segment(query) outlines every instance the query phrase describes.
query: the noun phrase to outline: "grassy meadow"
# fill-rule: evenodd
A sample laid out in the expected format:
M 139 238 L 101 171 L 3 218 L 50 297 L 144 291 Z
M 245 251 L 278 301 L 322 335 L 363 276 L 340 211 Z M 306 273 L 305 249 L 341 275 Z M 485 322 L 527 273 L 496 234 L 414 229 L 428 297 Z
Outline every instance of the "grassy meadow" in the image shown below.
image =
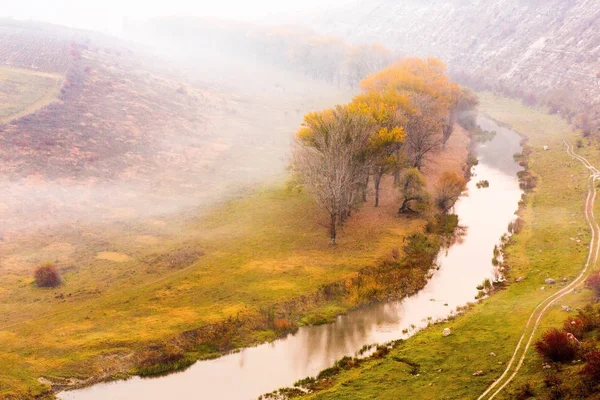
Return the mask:
M 310 399 L 362 399 L 397 398 L 440 399 L 476 399 L 503 371 L 513 352 L 531 312 L 540 301 L 561 288 L 563 284 L 545 285 L 544 280 L 550 277 L 560 281 L 564 278 L 571 280 L 578 275 L 585 263 L 590 236 L 583 214 L 584 201 L 587 194 L 587 170 L 565 152 L 562 140 L 567 137 L 575 143 L 579 136 L 561 117 L 548 115 L 545 111 L 526 108 L 520 102 L 482 94 L 480 111 L 507 125 L 528 138 L 532 153 L 529 158 L 529 168 L 538 179 L 537 188 L 527 196 L 526 207 L 521 209 L 520 215 L 525 221 L 525 227 L 519 234 L 511 238 L 506 254 L 506 261 L 510 269 L 508 287 L 477 304 L 467 312 L 451 320 L 429 327 L 396 347 L 385 357 L 368 360 L 359 367 L 344 370 L 336 377 L 321 384 L 323 389 L 306 397 Z M 560 327 L 569 314 L 561 310 L 561 305 L 568 305 L 574 309 L 590 303 L 592 295 L 587 289 L 571 294 L 554 304 L 544 317 L 538 335 L 551 325 Z M 518 377 L 498 398 L 514 398 L 514 391 L 524 383 L 530 381 L 539 387 L 543 384 L 542 360 L 531 347 Z M 600 163 L 600 150 L 589 146 L 576 150 L 594 163 Z M 442 337 L 443 328 L 450 328 L 453 334 L 448 337 Z M 476 371 L 484 371 L 483 376 L 472 376 Z M 525 277 L 523 281 L 515 283 L 516 277 Z M 410 365 L 418 365 L 418 374 Z M 547 152 L 541 148 L 546 145 L 550 147 Z
M 60 75 L 4 66 L 0 66 L 0 123 L 4 122 L 8 122 L 14 119 L 31 113 L 56 99 L 63 81 L 64 77 Z
M 306 192 L 287 192 L 283 183 L 269 184 L 222 203 L 210 211 L 108 225 L 73 224 L 43 232 L 6 238 L 0 244 L 0 363 L 4 368 L 0 378 L 0 397 L 34 395 L 48 391 L 48 380 L 63 385 L 79 385 L 136 372 L 145 350 L 187 331 L 239 319 L 252 321 L 301 296 L 314 294 L 325 285 L 350 280 L 362 269 L 373 266 L 395 248 L 400 248 L 407 235 L 423 231 L 424 220 L 397 216 L 398 194 L 389 179 L 384 184 L 381 208 L 373 208 L 371 199 L 343 228 L 338 246 L 330 248 L 325 225 L 327 219 Z M 301 324 L 327 321 L 357 305 L 365 299 L 346 298 L 311 303 L 302 310 Z M 461 170 L 466 160 L 469 140 L 465 132 L 459 129 L 444 152 L 429 168 L 432 179 L 442 169 Z M 55 262 L 62 276 L 64 284 L 54 289 L 37 289 L 33 279 L 34 266 L 46 261 Z M 259 324 L 249 325 L 241 335 L 232 335 L 230 348 L 272 340 L 282 333 Z M 185 355 L 187 361 L 216 355 L 220 349 L 207 346 Z

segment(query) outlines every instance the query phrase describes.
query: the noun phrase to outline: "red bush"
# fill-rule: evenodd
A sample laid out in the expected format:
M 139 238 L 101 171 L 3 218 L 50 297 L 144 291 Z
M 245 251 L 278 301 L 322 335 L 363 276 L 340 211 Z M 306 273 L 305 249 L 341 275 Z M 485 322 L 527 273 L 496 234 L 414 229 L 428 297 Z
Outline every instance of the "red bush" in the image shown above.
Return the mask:
M 281 331 L 285 331 L 290 329 L 294 326 L 293 325 L 288 319 L 284 318 L 279 318 L 281 319 L 275 319 L 273 323 L 274 327 L 278 330 Z
M 569 317 L 565 321 L 563 325 L 563 330 L 568 333 L 572 334 L 579 339 L 582 339 L 585 328 L 584 323 L 581 319 Z
M 581 374 L 585 375 L 588 378 L 596 382 L 600 381 L 600 351 L 595 351 L 587 355 L 587 362 L 583 369 L 582 368 Z
M 596 296 L 600 296 L 600 274 L 596 273 L 595 273 L 588 278 L 586 282 L 586 286 L 594 292 Z
M 568 338 L 569 333 L 555 328 L 545 331 L 541 339 L 535 344 L 536 350 L 545 358 L 555 362 L 565 362 L 573 360 L 577 355 L 579 346 L 575 339 Z
M 51 288 L 59 286 L 61 283 L 61 279 L 58 272 L 56 268 L 53 264 L 45 264 L 36 268 L 34 275 L 36 283 L 38 287 L 47 287 Z

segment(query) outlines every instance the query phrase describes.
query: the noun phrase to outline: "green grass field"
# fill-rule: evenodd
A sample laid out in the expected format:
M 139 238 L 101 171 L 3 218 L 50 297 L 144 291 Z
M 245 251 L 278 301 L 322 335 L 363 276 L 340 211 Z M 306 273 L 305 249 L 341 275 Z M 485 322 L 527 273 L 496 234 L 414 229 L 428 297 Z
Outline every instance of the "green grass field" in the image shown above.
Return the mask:
M 59 75 L 35 71 L 4 66 L 0 66 L 0 122 L 7 122 L 11 120 L 33 112 L 54 100 L 57 96 L 63 81 L 63 77 Z
M 526 221 L 525 229 L 512 239 L 507 251 L 507 261 L 511 269 L 511 281 L 520 276 L 526 277 L 524 281 L 512 284 L 456 318 L 424 330 L 397 347 L 385 358 L 366 361 L 361 367 L 344 371 L 324 389 L 307 397 L 311 399 L 370 399 L 393 398 L 430 399 L 475 399 L 501 374 L 517 343 L 530 313 L 540 301 L 561 287 L 545 285 L 544 280 L 550 276 L 557 280 L 576 276 L 585 264 L 590 234 L 583 215 L 583 206 L 587 192 L 586 185 L 588 174 L 579 162 L 571 159 L 564 150 L 562 139 L 568 136 L 574 143 L 578 136 L 560 117 L 547 115 L 544 111 L 525 108 L 518 101 L 503 99 L 485 93 L 481 98 L 481 111 L 511 127 L 528 138 L 533 150 L 529 160 L 530 169 L 538 178 L 538 186 L 528 198 L 527 206 L 521 215 Z M 551 326 L 561 326 L 568 314 L 561 310 L 561 304 L 575 308 L 591 302 L 591 293 L 586 290 L 572 294 L 555 304 L 544 318 L 538 333 Z M 531 348 L 519 376 L 500 397 L 513 398 L 514 390 L 525 382 L 535 382 L 538 386 L 543 384 L 541 360 Z M 600 163 L 600 151 L 589 146 L 578 151 L 594 162 Z M 411 375 L 409 366 L 399 359 L 407 359 L 420 365 L 419 375 Z M 447 327 L 454 333 L 448 337 L 442 337 L 442 330 Z M 476 377 L 472 373 L 484 370 L 484 376 Z M 581 238 L 580 244 L 569 238 Z M 550 146 L 548 151 L 541 150 L 544 145 Z
M 371 201 L 345 224 L 337 247 L 329 246 L 325 217 L 307 193 L 287 192 L 281 182 L 270 184 L 222 203 L 210 211 L 108 225 L 67 225 L 51 231 L 12 237 L 0 242 L 0 359 L 0 397 L 36 395 L 49 389 L 38 378 L 65 383 L 78 383 L 90 377 L 99 380 L 134 372 L 139 361 L 136 357 L 151 345 L 159 344 L 185 331 L 241 317 L 251 318 L 299 296 L 316 293 L 324 285 L 354 277 L 360 269 L 373 266 L 395 248 L 401 248 L 405 236 L 423 230 L 424 220 L 397 216 L 398 195 L 390 179 L 383 187 L 381 208 L 372 207 Z M 356 306 L 361 299 L 342 299 L 310 306 L 302 312 L 302 323 L 325 321 Z M 437 160 L 439 165 L 460 171 L 466 160 L 468 138 L 462 130 L 449 144 L 445 157 Z M 33 279 L 34 267 L 46 261 L 55 262 L 65 282 L 56 289 L 37 289 Z M 243 346 L 277 338 L 278 332 L 259 326 L 234 337 L 230 347 Z M 191 358 L 214 356 L 215 348 L 198 349 Z

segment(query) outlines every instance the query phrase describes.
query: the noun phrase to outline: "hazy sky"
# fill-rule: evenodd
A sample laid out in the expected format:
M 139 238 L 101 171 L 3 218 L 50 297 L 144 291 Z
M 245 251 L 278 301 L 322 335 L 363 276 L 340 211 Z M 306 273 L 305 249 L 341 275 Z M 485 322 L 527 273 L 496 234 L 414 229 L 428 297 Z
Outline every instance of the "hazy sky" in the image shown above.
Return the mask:
M 121 25 L 122 17 L 127 16 L 137 18 L 145 18 L 162 15 L 178 15 L 211 16 L 240 19 L 263 19 L 273 15 L 301 13 L 326 7 L 335 6 L 356 2 L 358 0 L 302 0 L 298 1 L 272 0 L 159 0 L 4 0 L 0 10 L 0 16 L 22 19 L 32 19 L 53 22 L 59 24 L 98 30 L 118 31 Z

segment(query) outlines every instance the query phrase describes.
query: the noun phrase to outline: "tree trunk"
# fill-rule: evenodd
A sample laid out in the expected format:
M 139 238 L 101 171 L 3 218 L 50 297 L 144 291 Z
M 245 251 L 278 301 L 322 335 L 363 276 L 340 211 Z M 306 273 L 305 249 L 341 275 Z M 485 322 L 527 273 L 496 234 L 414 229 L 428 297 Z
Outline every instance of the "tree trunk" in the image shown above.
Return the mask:
M 330 216 L 330 236 L 331 242 L 330 240 L 330 245 L 335 246 L 336 244 L 336 240 L 337 232 L 336 223 L 337 215 L 333 214 L 331 215 Z
M 375 176 L 375 207 L 379 207 L 379 197 L 380 185 L 382 177 L 384 172 L 382 167 L 380 167 Z
M 365 184 L 365 186 L 362 193 L 362 198 L 363 202 L 366 202 L 367 200 L 367 193 L 369 182 L 369 177 L 368 175 Z
M 399 214 L 401 214 L 407 211 L 407 205 L 409 201 L 407 198 L 404 198 L 404 199 L 400 208 L 399 209 Z

